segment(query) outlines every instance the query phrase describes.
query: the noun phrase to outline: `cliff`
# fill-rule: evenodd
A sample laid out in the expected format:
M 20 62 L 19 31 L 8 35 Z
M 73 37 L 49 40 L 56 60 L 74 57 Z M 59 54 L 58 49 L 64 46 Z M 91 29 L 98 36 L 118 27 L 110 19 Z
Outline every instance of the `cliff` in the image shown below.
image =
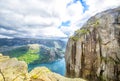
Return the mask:
M 27 65 L 24 61 L 19 61 L 15 58 L 9 58 L 9 56 L 3 56 L 1 53 L 0 56 L 0 81 L 87 81 L 79 78 L 75 78 L 73 79 L 64 77 L 58 74 L 52 72 L 48 69 L 45 67 L 38 67 L 34 69 L 29 73 L 28 74 Z
M 90 81 L 120 81 L 120 6 L 119 8 L 111 9 L 98 14 L 90 18 L 84 26 L 80 29 L 76 31 L 75 31 L 74 35 L 70 37 L 68 42 L 67 44 L 65 56 L 66 62 L 66 69 L 67 67 L 66 75 L 69 77 L 81 77 L 89 80 Z

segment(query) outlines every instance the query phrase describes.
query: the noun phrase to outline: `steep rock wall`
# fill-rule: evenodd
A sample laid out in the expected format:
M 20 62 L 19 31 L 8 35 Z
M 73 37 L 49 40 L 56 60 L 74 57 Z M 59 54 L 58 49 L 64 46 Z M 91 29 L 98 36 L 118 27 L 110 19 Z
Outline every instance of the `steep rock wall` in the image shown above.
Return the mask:
M 66 75 L 69 77 L 80 77 L 88 79 L 90 81 L 120 81 L 120 6 L 119 8 L 108 10 L 104 12 L 100 13 L 93 17 L 89 19 L 87 23 L 79 30 L 75 31 L 74 36 L 70 37 L 68 42 L 67 45 L 65 56 L 66 62 L 66 66 L 67 70 L 66 71 Z

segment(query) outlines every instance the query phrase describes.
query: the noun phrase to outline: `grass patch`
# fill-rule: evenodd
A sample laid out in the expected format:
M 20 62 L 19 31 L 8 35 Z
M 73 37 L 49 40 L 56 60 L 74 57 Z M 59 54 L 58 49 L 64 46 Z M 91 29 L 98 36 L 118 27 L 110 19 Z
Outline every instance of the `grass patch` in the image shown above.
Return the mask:
M 28 64 L 29 64 L 33 62 L 38 59 L 40 59 L 40 54 L 39 53 L 40 49 L 38 45 L 34 44 L 31 45 L 19 47 L 10 51 L 7 51 L 7 55 L 11 56 L 9 57 L 14 57 L 18 58 L 18 60 L 24 61 Z
M 29 64 L 38 59 L 39 59 L 39 53 L 38 55 L 39 50 L 36 49 L 32 50 L 34 49 L 29 49 L 26 53 L 19 57 L 18 56 L 18 60 L 22 60 L 26 62 L 28 64 Z

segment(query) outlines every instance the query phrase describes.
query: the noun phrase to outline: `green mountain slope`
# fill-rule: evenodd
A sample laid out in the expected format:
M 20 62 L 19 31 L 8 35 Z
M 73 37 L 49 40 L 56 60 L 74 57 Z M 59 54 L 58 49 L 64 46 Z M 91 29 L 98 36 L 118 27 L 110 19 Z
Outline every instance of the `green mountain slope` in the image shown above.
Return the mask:
M 27 44 L 29 45 L 18 46 L 14 47 L 16 46 L 12 46 L 4 48 L 4 51 L 1 52 L 5 55 L 7 55 L 11 57 L 15 57 L 19 59 L 17 60 L 21 60 L 24 61 L 28 64 L 37 64 L 46 62 L 50 62 L 54 61 L 58 59 L 60 59 L 64 57 L 64 50 L 63 50 L 59 48 L 53 47 L 55 48 L 48 47 L 43 45 L 35 44 Z M 2 50 L 2 47 L 1 48 Z

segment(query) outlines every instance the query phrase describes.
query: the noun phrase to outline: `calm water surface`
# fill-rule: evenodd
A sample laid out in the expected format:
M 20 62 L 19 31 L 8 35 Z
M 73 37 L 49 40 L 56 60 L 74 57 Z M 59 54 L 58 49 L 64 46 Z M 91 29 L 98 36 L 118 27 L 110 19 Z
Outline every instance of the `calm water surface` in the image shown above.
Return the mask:
M 64 58 L 53 62 L 48 63 L 36 64 L 33 65 L 33 64 L 28 65 L 29 70 L 30 70 L 36 67 L 44 66 L 48 68 L 53 72 L 60 74 L 64 76 L 65 74 L 65 69 L 66 71 L 65 66 L 65 59 Z

